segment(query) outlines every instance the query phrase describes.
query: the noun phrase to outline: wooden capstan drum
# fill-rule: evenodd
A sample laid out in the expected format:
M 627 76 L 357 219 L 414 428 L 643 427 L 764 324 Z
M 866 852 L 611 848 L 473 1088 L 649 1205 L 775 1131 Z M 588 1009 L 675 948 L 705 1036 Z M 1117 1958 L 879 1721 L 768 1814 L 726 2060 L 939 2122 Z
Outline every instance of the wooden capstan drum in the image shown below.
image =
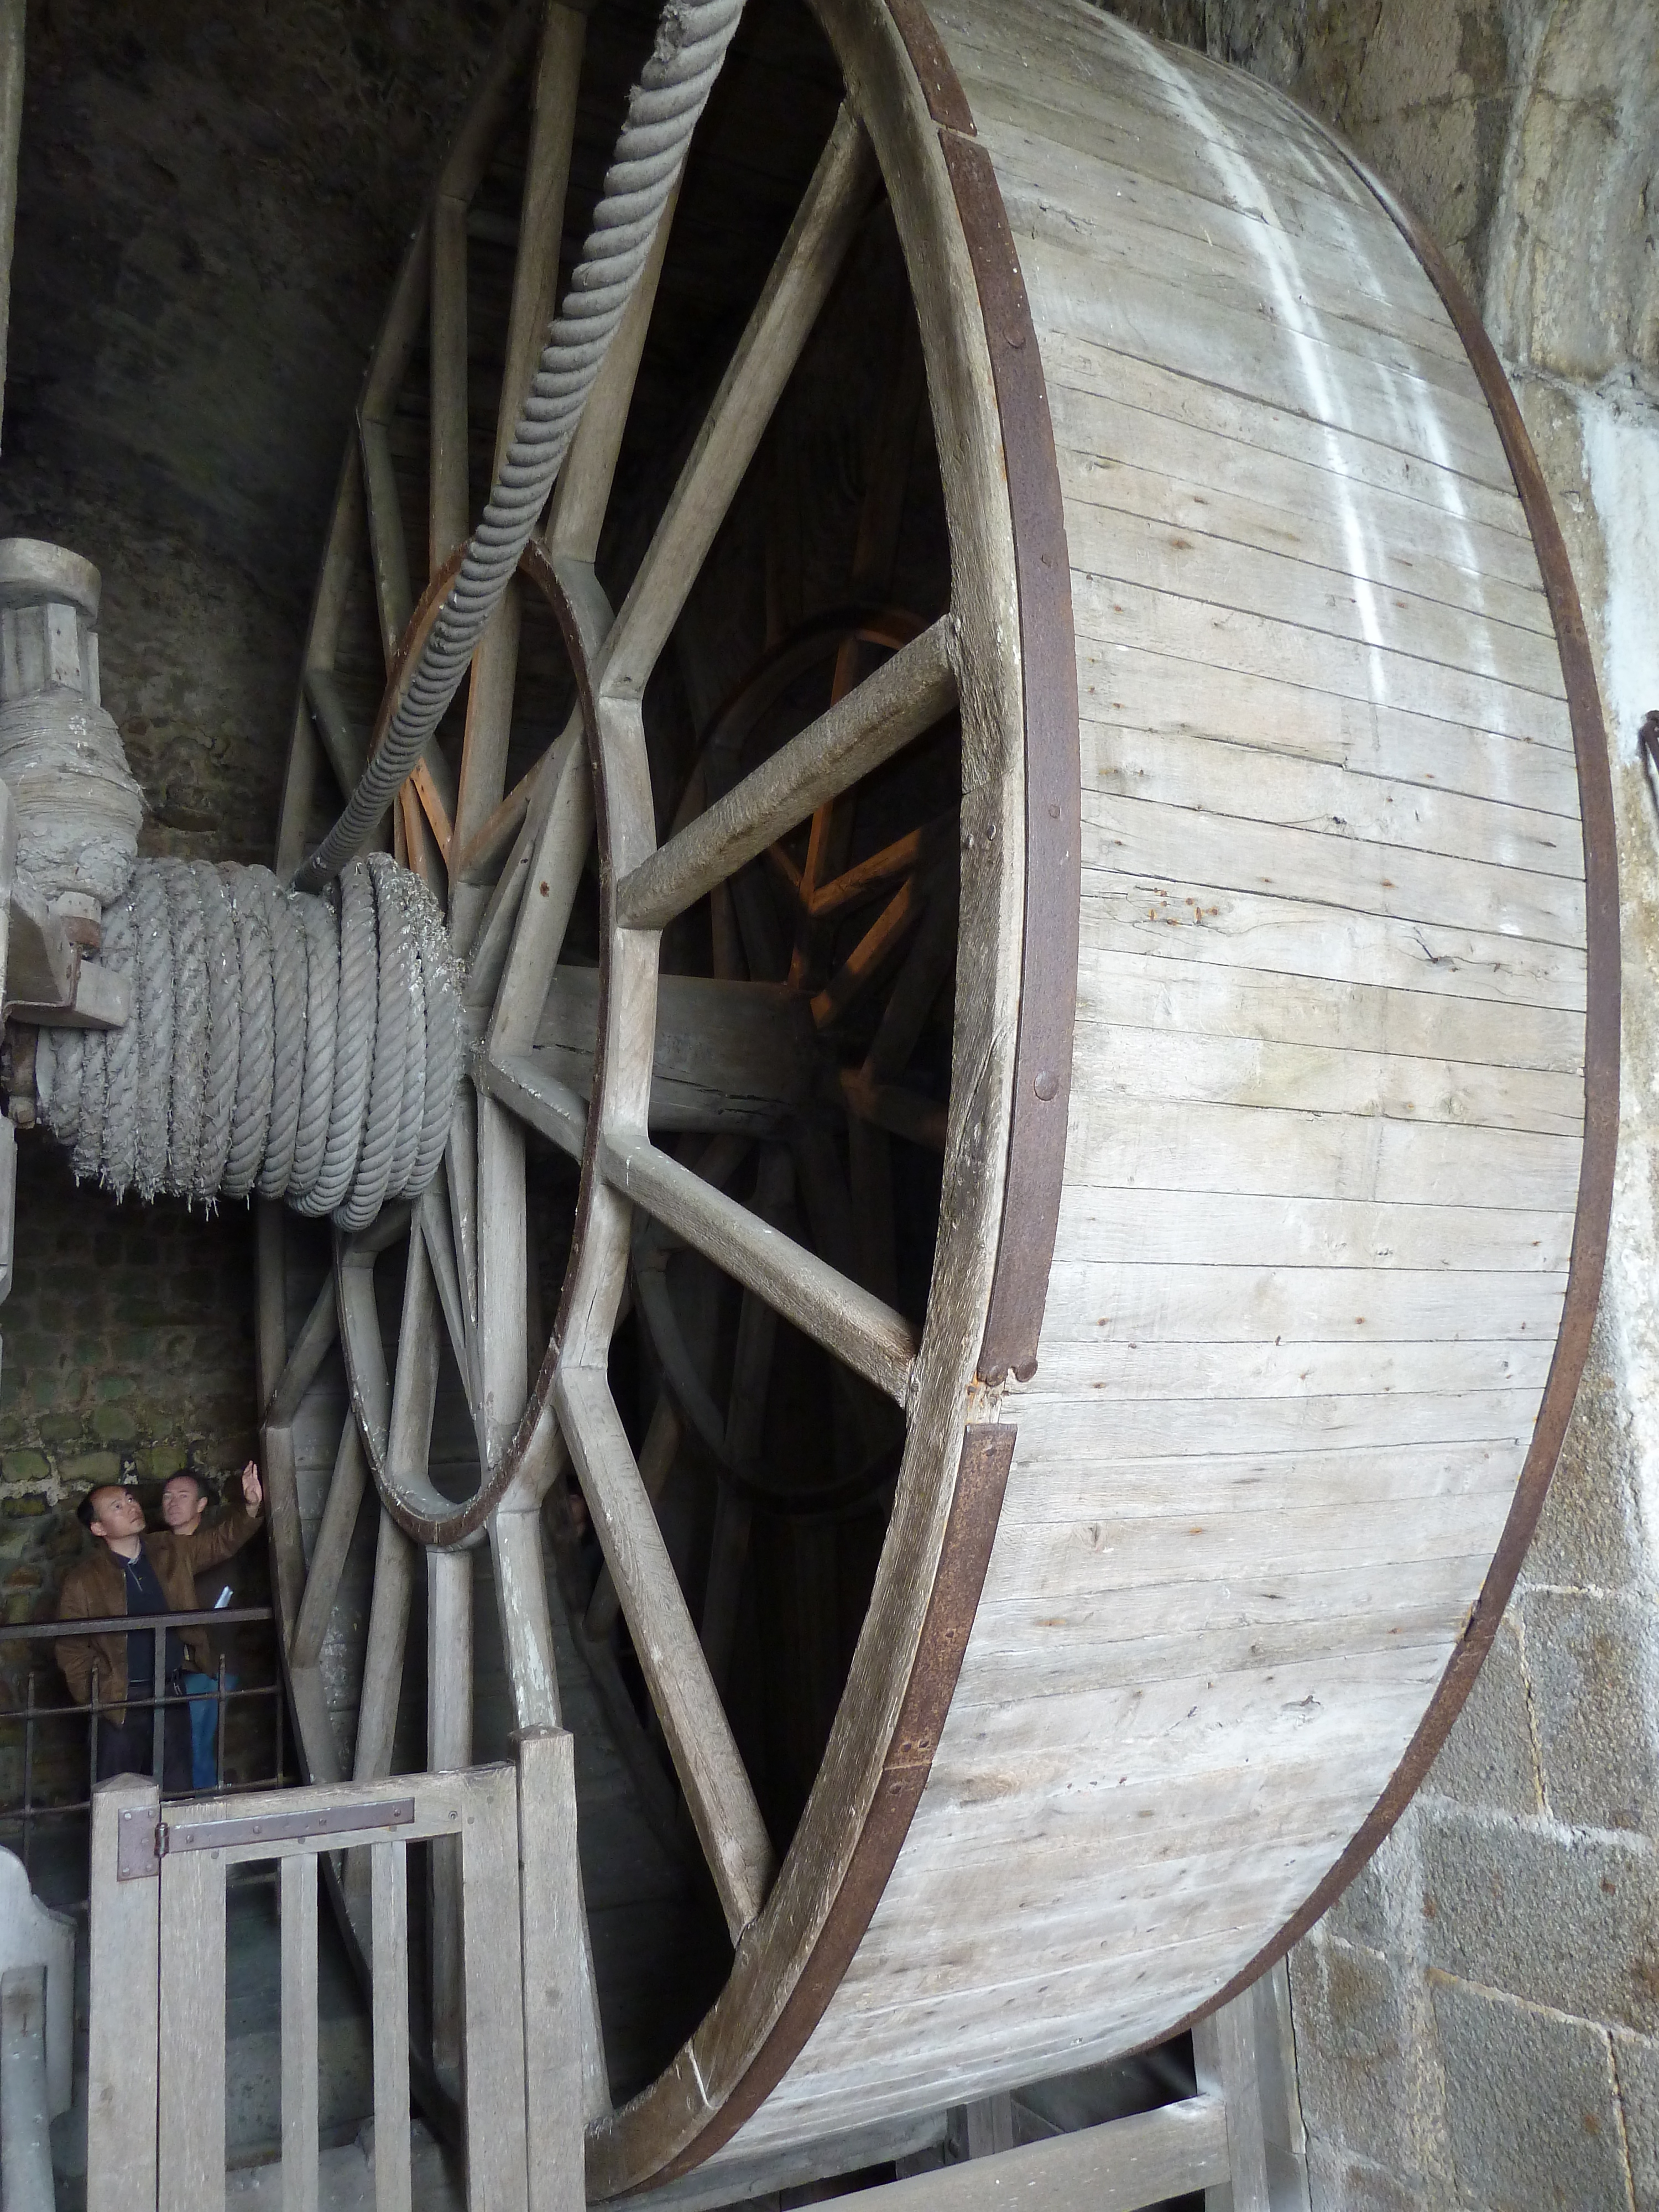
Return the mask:
M 261 1212 L 261 1384 L 289 1683 L 313 1778 L 499 1757 L 513 1729 L 562 1722 L 576 1734 L 586 1904 L 590 2190 L 596 2197 L 1078 2067 L 1168 2033 L 1283 1948 L 1364 1860 L 1427 1767 L 1494 1630 L 1563 1434 L 1595 1305 L 1610 1188 L 1618 1028 L 1613 840 L 1603 743 L 1580 616 L 1535 463 L 1488 343 L 1433 247 L 1322 127 L 1271 89 L 1061 0 L 752 0 L 538 538 L 392 821 L 396 852 L 444 901 L 468 1010 L 471 1067 L 438 1181 L 357 1233 Z M 283 805 L 279 872 L 312 851 L 444 598 L 584 224 L 653 10 L 553 6 L 513 20 L 417 232 L 364 386 L 319 582 Z M 434 1869 L 433 2053 L 445 2055 L 443 1869 Z

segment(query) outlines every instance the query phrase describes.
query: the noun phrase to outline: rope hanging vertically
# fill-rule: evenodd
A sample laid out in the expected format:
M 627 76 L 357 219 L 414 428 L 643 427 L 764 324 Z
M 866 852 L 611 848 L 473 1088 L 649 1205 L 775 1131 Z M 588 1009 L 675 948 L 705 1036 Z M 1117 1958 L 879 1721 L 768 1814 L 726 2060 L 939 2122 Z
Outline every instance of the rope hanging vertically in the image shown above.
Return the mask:
M 293 880 L 298 890 L 317 890 L 358 851 L 418 761 L 465 676 L 471 659 L 527 546 L 612 339 L 641 276 L 695 128 L 740 20 L 744 0 L 667 0 L 651 55 L 629 96 L 626 115 L 568 292 L 553 323 L 501 469 L 453 585 L 405 685 L 389 727 L 337 821 Z

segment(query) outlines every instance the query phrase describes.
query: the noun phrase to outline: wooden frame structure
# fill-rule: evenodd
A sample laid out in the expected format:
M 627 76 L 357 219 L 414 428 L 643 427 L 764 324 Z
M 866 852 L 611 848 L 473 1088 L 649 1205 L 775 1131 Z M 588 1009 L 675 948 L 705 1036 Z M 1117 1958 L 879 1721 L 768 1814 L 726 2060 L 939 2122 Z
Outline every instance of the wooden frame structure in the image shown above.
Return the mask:
M 1485 1652 L 1539 1508 L 1581 1369 L 1604 1248 L 1616 1109 L 1617 911 L 1605 750 L 1577 599 L 1524 431 L 1476 323 L 1433 252 L 1322 130 L 1267 88 L 1152 44 L 1074 0 L 816 0 L 844 95 L 781 248 L 613 607 L 598 567 L 670 228 L 611 353 L 520 584 L 556 613 L 576 702 L 565 731 L 507 790 L 521 603 L 504 604 L 474 663 L 458 762 L 436 742 L 398 805 L 397 849 L 446 896 L 479 1035 L 441 1185 L 315 1265 L 273 1208 L 260 1215 L 260 1383 L 278 1590 L 298 1724 L 314 1778 L 374 1781 L 391 1763 L 420 1547 L 426 1555 L 428 1766 L 462 1768 L 473 1754 L 475 1540 L 485 1534 L 514 1724 L 556 1725 L 562 1698 L 541 1522 L 547 1498 L 580 1494 L 605 1554 L 587 1622 L 595 1651 L 620 1616 L 732 1947 L 729 1978 L 671 2064 L 611 2112 L 597 1994 L 584 2011 L 590 2191 L 607 2197 L 845 2123 L 1009 2083 L 1164 2034 L 1259 1974 L 1372 1849 L 1427 1765 Z M 885 202 L 908 277 L 949 543 L 950 596 L 785 739 L 678 811 L 653 781 L 650 686 L 874 204 Z M 780 1856 L 734 1735 L 723 1673 L 748 1509 L 730 1488 L 699 1621 L 659 1520 L 690 1394 L 630 1434 L 611 1372 L 641 1212 L 742 1289 L 729 1429 L 756 1449 L 756 1386 L 784 1325 L 856 1376 L 836 1403 L 899 1408 L 903 1444 L 869 1607 L 808 1806 Z M 349 577 L 366 546 L 391 705 L 466 531 L 466 210 L 520 74 L 533 82 L 496 455 L 551 300 L 587 21 L 562 4 L 514 17 L 410 252 L 367 382 L 313 614 L 278 854 L 298 862 L 325 765 L 348 786 L 363 754 L 335 679 Z M 914 826 L 878 915 L 804 998 L 820 1032 L 875 978 L 889 986 L 876 1043 L 834 1076 L 845 1139 L 774 1091 L 742 1108 L 787 1142 L 739 1200 L 719 1054 L 775 1017 L 743 902 L 767 856 L 808 921 L 851 875 L 836 805 L 952 715 L 961 731 L 954 876 L 945 896 Z M 937 1249 L 921 1316 L 884 1296 L 872 1159 L 936 1129 L 940 1103 L 906 1087 L 906 1054 L 954 975 Z M 544 1354 L 530 1337 L 526 1131 L 579 1167 L 571 1247 Z M 428 332 L 429 586 L 415 605 L 389 428 L 423 320 Z M 465 1496 L 431 1475 L 433 1418 L 446 1361 L 461 1378 L 479 1473 Z M 367 1632 L 341 1662 L 342 1574 L 370 1490 L 379 1517 Z M 671 1125 L 672 1034 L 696 984 L 715 1075 Z M 660 973 L 664 929 L 708 902 L 711 974 Z M 598 880 L 598 980 L 559 967 L 573 911 Z M 387 1360 L 376 1263 L 404 1251 L 396 1356 Z

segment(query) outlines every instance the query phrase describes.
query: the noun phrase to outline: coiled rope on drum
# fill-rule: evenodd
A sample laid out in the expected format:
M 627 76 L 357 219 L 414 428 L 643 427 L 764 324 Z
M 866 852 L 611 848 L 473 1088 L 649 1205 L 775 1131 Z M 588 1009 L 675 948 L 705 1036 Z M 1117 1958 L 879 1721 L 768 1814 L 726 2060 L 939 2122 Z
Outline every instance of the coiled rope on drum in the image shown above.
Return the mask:
M 362 1229 L 386 1200 L 416 1195 L 436 1172 L 462 1069 L 464 1038 L 457 970 L 439 907 L 418 878 L 382 854 L 352 862 L 325 899 L 286 892 L 265 868 L 141 859 L 125 892 L 104 910 L 102 966 L 129 981 L 131 1009 L 125 1026 L 110 1031 L 43 1027 L 36 1046 L 35 1088 L 44 1123 L 74 1151 L 76 1176 L 94 1176 L 118 1194 L 282 1198 L 297 1210 Z
M 357 853 L 416 763 L 454 695 L 532 534 L 617 329 L 639 282 L 693 133 L 741 17 L 744 0 L 668 0 L 659 20 L 653 52 L 634 88 L 601 194 L 568 290 L 552 324 L 502 467 L 443 606 L 427 636 L 386 732 L 337 823 L 293 879 L 297 890 L 318 890 Z

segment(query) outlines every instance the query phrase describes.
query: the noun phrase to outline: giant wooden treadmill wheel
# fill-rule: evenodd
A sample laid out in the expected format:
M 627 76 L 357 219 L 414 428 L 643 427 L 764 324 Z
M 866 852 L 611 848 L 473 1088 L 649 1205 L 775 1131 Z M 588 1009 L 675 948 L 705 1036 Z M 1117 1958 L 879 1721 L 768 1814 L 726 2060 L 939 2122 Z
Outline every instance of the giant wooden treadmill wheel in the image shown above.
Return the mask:
M 313 1776 L 501 1756 L 511 1729 L 563 1719 L 576 1733 L 590 1962 L 590 2185 L 596 2196 L 1077 2066 L 1164 2034 L 1285 1945 L 1364 1858 L 1421 1776 L 1490 1640 L 1562 1436 L 1593 1311 L 1609 1194 L 1617 1027 L 1612 836 L 1598 713 L 1574 593 L 1526 437 L 1486 342 L 1431 246 L 1313 121 L 1270 91 L 1066 0 L 751 0 L 642 295 L 613 351 L 536 548 L 394 821 L 398 852 L 447 896 L 477 1037 L 446 1172 L 417 1208 L 328 1250 L 313 1224 L 263 1218 L 260 1338 L 276 1555 L 295 1707 Z M 652 27 L 649 9 L 516 18 L 418 231 L 367 380 L 318 592 L 280 836 L 291 867 L 325 826 L 477 510 Z M 453 2055 L 445 1869 L 433 1871 L 431 2047 Z

